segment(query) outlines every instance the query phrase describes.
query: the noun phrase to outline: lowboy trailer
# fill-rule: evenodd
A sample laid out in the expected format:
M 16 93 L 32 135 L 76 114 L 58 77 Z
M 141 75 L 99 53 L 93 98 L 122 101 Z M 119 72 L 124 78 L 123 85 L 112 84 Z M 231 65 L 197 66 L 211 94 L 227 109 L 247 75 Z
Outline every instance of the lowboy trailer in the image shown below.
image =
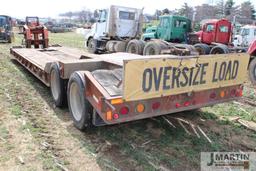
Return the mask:
M 51 47 L 44 49 L 30 49 L 14 47 L 9 50 L 16 60 L 51 89 L 51 93 L 55 103 L 59 107 L 65 104 L 67 98 L 69 109 L 75 125 L 78 129 L 83 130 L 91 125 L 98 126 L 115 124 L 173 113 L 183 111 L 191 110 L 237 99 L 242 96 L 243 84 L 247 75 L 247 68 L 249 60 L 249 55 L 244 53 L 236 54 L 226 54 L 199 56 L 184 56 L 164 55 L 146 56 L 124 53 L 105 54 L 101 55 L 89 54 L 80 50 L 63 47 Z

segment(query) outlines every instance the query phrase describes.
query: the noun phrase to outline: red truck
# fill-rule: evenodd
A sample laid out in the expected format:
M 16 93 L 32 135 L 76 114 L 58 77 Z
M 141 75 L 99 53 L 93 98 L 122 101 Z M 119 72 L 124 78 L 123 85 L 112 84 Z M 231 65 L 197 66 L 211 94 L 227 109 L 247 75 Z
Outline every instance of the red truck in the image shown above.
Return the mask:
M 256 38 L 253 43 L 249 46 L 247 53 L 249 53 L 251 57 L 250 58 L 249 67 L 248 72 L 249 70 L 249 76 L 251 81 L 255 86 L 256 84 Z
M 195 44 L 194 46 L 198 51 L 201 54 L 218 54 L 229 53 L 233 51 L 239 52 L 237 51 L 245 52 L 245 48 L 234 48 L 231 43 L 232 31 L 232 26 L 231 22 L 226 19 L 222 19 L 218 20 L 217 19 L 213 19 L 208 21 L 202 26 L 202 30 L 196 33 L 198 37 L 200 43 Z

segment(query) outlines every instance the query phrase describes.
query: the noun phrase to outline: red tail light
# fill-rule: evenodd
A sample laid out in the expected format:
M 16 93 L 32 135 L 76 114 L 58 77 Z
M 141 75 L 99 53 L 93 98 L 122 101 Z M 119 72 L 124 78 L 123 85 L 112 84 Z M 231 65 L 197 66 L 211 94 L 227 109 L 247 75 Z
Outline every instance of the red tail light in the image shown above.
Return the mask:
M 236 92 L 236 96 L 239 97 L 243 96 L 243 90 L 242 89 L 238 89 Z
M 179 103 L 177 103 L 175 104 L 176 108 L 180 108 L 181 106 L 181 104 Z
M 190 105 L 190 103 L 191 102 L 187 101 L 185 102 L 184 103 L 185 108 L 186 107 Z
M 152 104 L 152 108 L 153 110 L 157 110 L 160 106 L 160 102 L 156 102 Z
M 217 95 L 215 94 L 217 93 L 213 92 L 210 94 L 210 98 L 213 99 L 215 99 Z
M 234 89 L 232 89 L 230 93 L 231 96 L 235 96 L 236 94 L 236 90 Z
M 129 110 L 130 109 L 126 106 L 125 106 L 121 108 L 119 112 L 120 112 L 120 114 L 124 115 L 128 114 Z

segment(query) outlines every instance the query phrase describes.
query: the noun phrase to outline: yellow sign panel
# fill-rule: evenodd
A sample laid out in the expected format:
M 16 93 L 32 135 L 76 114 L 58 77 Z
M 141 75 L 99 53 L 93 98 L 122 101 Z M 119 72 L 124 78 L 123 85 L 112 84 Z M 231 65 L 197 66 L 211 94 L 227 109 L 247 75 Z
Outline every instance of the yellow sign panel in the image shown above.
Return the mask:
M 224 54 L 222 55 L 209 55 L 196 57 L 178 58 L 169 57 L 165 58 L 153 58 L 130 60 L 124 61 L 124 73 L 123 96 L 126 101 L 140 100 L 183 93 L 187 92 L 204 90 L 241 84 L 246 80 L 247 74 L 247 68 L 249 60 L 249 54 Z

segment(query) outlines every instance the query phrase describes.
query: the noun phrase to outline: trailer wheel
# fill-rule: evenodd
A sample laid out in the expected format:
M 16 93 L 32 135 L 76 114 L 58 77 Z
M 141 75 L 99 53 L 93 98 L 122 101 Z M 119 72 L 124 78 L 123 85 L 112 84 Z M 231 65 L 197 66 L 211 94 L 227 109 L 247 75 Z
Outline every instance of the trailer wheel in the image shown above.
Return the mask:
M 256 85 L 256 58 L 254 58 L 251 62 L 250 60 L 249 69 L 249 77 L 253 85 Z
M 209 54 L 210 50 L 209 46 L 205 44 L 199 43 L 197 44 L 194 45 L 194 46 L 197 51 L 198 51 L 199 55 L 202 55 Z
M 86 84 L 84 79 L 80 75 L 78 72 L 76 72 L 71 75 L 68 85 L 68 102 L 69 110 L 73 120 L 75 127 L 79 129 L 80 130 L 86 130 L 84 129 L 90 126 L 91 126 L 91 116 L 93 109 L 89 102 L 88 101 L 85 96 L 85 88 Z
M 59 67 L 57 63 L 55 63 L 51 66 L 50 75 L 50 86 L 51 92 L 54 102 L 57 107 L 61 107 L 64 106 L 65 101 L 66 97 L 65 84 L 64 80 L 60 77 L 60 71 Z
M 142 55 L 143 53 L 144 44 L 139 40 L 135 39 L 131 40 L 130 40 L 127 46 L 126 51 L 127 52 L 129 53 Z
M 88 50 L 89 52 L 95 54 L 97 53 L 97 49 L 94 41 L 93 38 L 90 38 L 88 41 L 88 46 L 87 44 Z
M 161 45 L 160 47 L 159 43 L 152 41 L 148 42 L 147 42 L 145 46 L 143 51 L 143 55 L 157 55 L 161 53 Z
M 224 44 L 223 46 L 216 46 L 211 49 L 210 54 L 225 54 L 229 53 L 228 46 L 227 48 Z

